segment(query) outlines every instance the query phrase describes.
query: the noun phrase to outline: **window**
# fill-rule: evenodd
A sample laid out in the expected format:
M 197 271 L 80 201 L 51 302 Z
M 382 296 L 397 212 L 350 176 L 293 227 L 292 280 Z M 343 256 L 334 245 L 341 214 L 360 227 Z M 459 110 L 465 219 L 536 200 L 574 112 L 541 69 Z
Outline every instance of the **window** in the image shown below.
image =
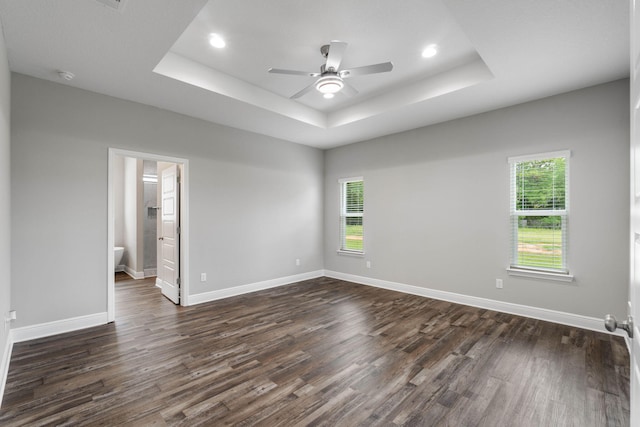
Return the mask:
M 343 179 L 339 181 L 341 190 L 340 227 L 340 247 L 339 251 L 343 252 L 359 254 L 363 254 L 363 226 L 364 204 L 363 177 Z
M 566 262 L 567 254 L 567 227 L 569 207 L 569 151 L 563 151 L 530 156 L 515 157 L 509 158 L 511 177 L 510 196 L 511 238 L 511 268 L 553 273 L 569 274 Z

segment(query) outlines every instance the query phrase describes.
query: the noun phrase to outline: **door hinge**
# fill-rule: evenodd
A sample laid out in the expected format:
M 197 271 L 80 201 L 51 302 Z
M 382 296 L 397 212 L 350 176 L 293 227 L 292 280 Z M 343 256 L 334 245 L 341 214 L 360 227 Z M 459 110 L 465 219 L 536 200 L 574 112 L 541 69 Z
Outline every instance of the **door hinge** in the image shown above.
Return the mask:
M 176 230 L 177 234 L 179 235 L 181 232 L 181 228 L 179 225 Z
M 181 284 L 181 280 L 179 276 L 176 280 L 176 284 L 179 285 Z

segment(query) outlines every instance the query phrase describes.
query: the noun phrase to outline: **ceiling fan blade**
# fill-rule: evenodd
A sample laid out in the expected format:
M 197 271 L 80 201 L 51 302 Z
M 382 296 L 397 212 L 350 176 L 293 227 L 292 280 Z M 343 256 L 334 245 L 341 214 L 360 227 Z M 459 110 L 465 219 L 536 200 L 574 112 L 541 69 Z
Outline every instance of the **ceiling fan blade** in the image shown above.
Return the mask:
M 346 82 L 342 82 L 344 83 L 344 85 L 340 92 L 349 97 L 353 97 L 359 93 L 357 89 L 356 89 L 351 85 Z
M 393 64 L 390 62 L 381 63 L 365 66 L 339 71 L 339 77 L 344 78 L 354 76 L 387 72 L 391 71 L 393 68 Z
M 269 68 L 268 72 L 277 74 L 296 75 L 314 77 L 316 77 L 320 76 L 320 73 L 314 72 L 309 72 L 293 70 L 283 69 Z
M 310 91 L 314 89 L 315 83 L 315 82 L 307 86 L 295 94 L 290 97 L 290 99 L 296 99 L 301 97 Z
M 326 63 L 326 71 L 331 69 L 335 72 L 337 72 L 341 63 L 343 56 L 348 44 L 344 42 L 336 41 L 331 41 L 327 58 Z

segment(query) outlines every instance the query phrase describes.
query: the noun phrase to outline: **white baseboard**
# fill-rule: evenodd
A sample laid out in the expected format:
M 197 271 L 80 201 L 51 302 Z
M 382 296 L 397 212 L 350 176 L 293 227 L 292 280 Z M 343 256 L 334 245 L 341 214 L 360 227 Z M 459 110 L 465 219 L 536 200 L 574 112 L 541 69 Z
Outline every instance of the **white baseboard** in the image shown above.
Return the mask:
M 603 320 L 596 318 L 541 308 L 534 307 L 455 293 L 382 280 L 327 270 L 325 276 L 356 283 L 430 298 L 512 314 L 527 317 L 604 333 L 610 333 L 604 329 Z M 616 331 L 613 335 L 626 336 L 622 331 Z
M 134 270 L 128 266 L 125 265 L 124 268 L 124 272 L 134 279 L 144 279 L 145 277 L 144 272 L 138 272 Z
M 3 351 L 2 356 L 0 360 L 0 406 L 1 408 L 5 388 L 8 375 L 8 371 L 10 362 L 13 345 L 13 339 L 11 330 L 9 330 Z
M 275 279 L 273 279 L 234 287 L 187 296 L 187 305 L 191 305 L 203 303 L 230 297 L 244 294 L 267 289 L 277 287 L 324 276 L 324 269 Z
M 13 342 L 21 342 L 68 332 L 106 324 L 108 323 L 108 316 L 107 312 L 102 312 L 89 315 L 66 319 L 59 320 L 46 323 L 27 326 L 12 329 Z
M 156 277 L 155 282 L 155 286 L 161 289 L 162 289 L 162 283 L 160 279 L 161 278 Z
M 145 278 L 157 276 L 157 268 L 150 268 L 148 269 L 144 269 L 144 271 L 143 273 Z
M 114 272 L 123 272 L 125 270 L 125 266 L 121 264 L 121 265 L 116 266 L 114 270 L 116 271 Z

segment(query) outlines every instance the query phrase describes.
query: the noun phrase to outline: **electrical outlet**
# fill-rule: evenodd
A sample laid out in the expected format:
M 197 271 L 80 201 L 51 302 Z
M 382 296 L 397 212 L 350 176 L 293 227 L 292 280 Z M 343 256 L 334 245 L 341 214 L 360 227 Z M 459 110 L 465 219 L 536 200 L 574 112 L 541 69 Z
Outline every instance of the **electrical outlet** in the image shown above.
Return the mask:
M 503 280 L 501 279 L 496 279 L 496 288 L 501 289 L 503 288 Z
M 207 277 L 206 273 L 201 273 L 200 280 L 202 282 L 206 282 L 207 278 Z
M 371 268 L 371 261 L 367 260 L 369 261 L 366 261 L 366 268 Z
M 295 262 L 296 266 L 300 266 L 301 264 L 300 259 L 296 259 Z

